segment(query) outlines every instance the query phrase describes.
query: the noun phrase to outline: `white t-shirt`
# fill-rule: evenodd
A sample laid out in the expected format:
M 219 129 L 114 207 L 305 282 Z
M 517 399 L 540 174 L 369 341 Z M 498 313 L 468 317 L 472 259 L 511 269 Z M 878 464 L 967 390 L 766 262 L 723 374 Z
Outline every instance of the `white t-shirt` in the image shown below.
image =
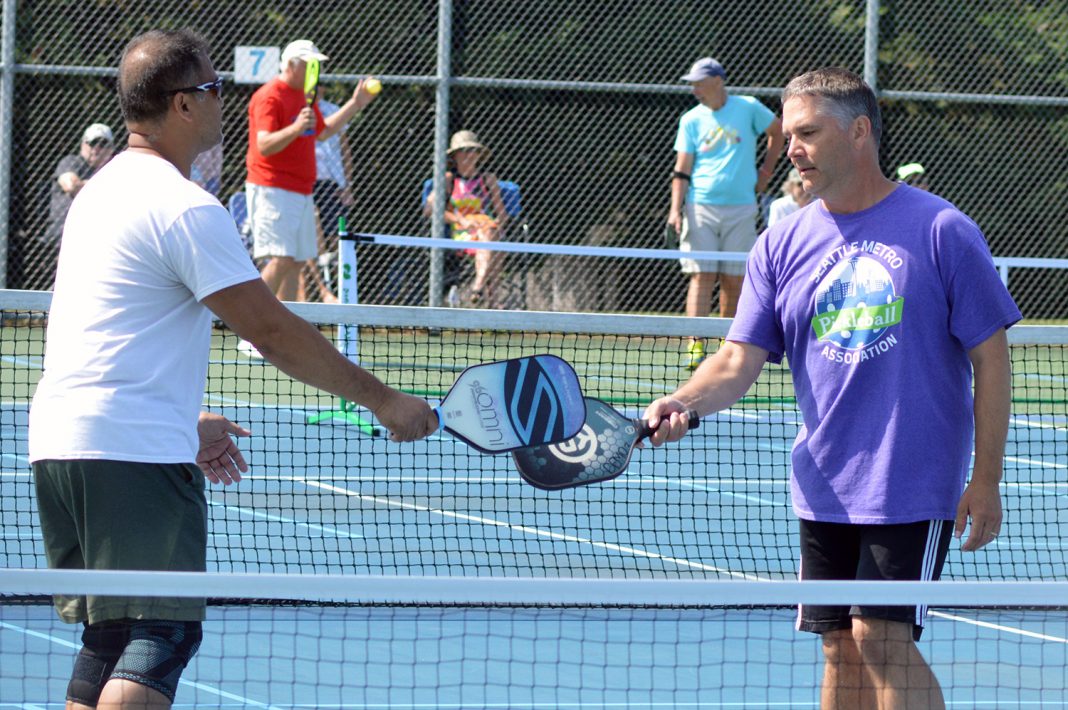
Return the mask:
M 70 208 L 59 259 L 56 286 L 49 317 L 43 375 L 31 405 L 29 423 L 30 461 L 45 459 L 107 459 L 159 463 L 192 463 L 198 449 L 196 426 L 205 387 L 211 331 L 211 313 L 198 301 L 215 292 L 259 277 L 229 215 L 218 200 L 181 175 L 174 165 L 158 157 L 127 151 L 114 158 L 84 186 Z
M 341 153 L 340 132 L 323 141 L 316 140 L 315 148 L 317 170 L 316 181 L 334 181 L 338 187 L 344 189 L 347 185 L 347 177 Z M 325 119 L 340 110 L 339 106 L 320 98 L 319 105 L 322 114 Z
M 769 227 L 773 225 L 800 209 L 800 205 L 795 201 L 792 195 L 785 195 L 774 200 L 770 205 L 767 223 Z

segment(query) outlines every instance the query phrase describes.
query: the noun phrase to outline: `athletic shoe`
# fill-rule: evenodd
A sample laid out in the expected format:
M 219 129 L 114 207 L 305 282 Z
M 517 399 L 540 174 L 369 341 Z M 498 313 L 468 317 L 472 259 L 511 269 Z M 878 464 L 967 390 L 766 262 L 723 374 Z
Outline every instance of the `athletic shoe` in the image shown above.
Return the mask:
M 706 356 L 702 340 L 692 341 L 688 349 L 686 355 L 686 361 L 683 366 L 690 371 L 696 370 Z

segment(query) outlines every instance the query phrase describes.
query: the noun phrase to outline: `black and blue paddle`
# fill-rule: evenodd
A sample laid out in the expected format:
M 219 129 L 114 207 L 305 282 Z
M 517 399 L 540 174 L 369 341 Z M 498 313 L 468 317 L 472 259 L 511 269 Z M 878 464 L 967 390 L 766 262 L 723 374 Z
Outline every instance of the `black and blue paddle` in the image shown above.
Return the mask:
M 573 437 L 579 433 L 586 419 L 586 409 L 577 375 L 571 365 L 556 355 L 542 354 L 470 366 L 461 373 L 439 407 L 435 408 L 440 429 L 444 429 L 482 453 L 502 453 L 525 447 L 553 444 Z
M 606 481 L 619 476 L 627 467 L 634 449 L 641 440 L 653 434 L 655 429 L 650 427 L 641 419 L 632 419 L 619 412 L 606 402 L 592 397 L 585 397 L 586 419 L 585 424 L 577 435 L 559 443 L 539 445 L 513 451 L 513 458 L 517 468 L 524 480 L 531 485 L 546 490 L 554 490 Z M 700 421 L 697 413 L 691 410 L 688 414 L 690 429 L 698 428 Z

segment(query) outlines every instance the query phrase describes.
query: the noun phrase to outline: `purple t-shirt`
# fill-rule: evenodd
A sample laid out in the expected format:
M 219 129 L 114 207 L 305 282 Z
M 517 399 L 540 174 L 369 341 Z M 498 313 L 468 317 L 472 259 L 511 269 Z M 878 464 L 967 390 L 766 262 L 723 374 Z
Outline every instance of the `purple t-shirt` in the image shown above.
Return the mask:
M 750 254 L 737 315 L 727 338 L 768 349 L 771 361 L 788 358 L 803 422 L 793 447 L 791 487 L 794 511 L 800 518 L 818 521 L 885 524 L 954 518 L 969 467 L 973 434 L 972 374 L 968 351 L 1022 316 L 1000 280 L 979 227 L 947 201 L 903 184 L 874 207 L 850 215 L 830 214 L 819 201 L 785 219 L 761 235 Z

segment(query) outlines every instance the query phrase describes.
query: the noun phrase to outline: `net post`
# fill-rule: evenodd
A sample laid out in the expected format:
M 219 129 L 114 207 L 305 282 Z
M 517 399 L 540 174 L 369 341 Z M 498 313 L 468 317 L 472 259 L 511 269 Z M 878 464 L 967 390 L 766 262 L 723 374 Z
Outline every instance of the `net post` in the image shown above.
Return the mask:
M 349 235 L 346 224 L 346 219 L 344 215 L 338 217 L 339 286 L 338 290 L 339 300 L 342 304 L 358 304 L 357 273 L 355 239 Z M 342 422 L 352 425 L 369 436 L 380 436 L 381 430 L 355 412 L 358 405 L 339 397 L 337 408 L 307 416 L 307 424 L 319 424 L 325 422 Z M 337 344 L 339 351 L 355 364 L 359 364 L 358 339 L 358 326 L 341 323 L 338 327 Z

